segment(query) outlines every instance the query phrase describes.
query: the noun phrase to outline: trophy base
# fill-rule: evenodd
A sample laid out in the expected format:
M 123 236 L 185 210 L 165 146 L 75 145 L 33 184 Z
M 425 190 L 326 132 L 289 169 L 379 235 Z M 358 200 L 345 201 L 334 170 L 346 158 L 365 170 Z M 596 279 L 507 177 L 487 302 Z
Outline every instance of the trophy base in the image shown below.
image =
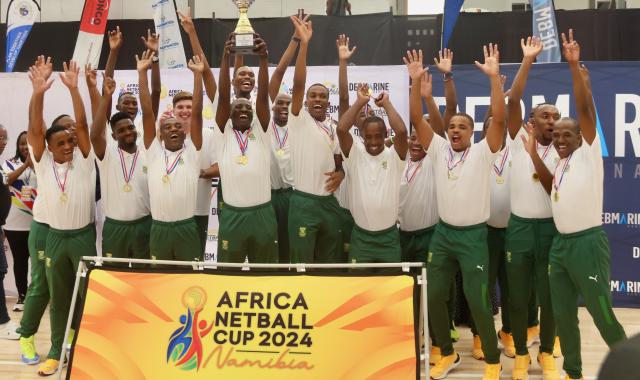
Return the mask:
M 254 40 L 254 33 L 248 34 L 235 34 L 235 38 L 234 51 L 235 54 L 244 55 L 250 55 L 255 54 L 254 49 L 255 49 Z

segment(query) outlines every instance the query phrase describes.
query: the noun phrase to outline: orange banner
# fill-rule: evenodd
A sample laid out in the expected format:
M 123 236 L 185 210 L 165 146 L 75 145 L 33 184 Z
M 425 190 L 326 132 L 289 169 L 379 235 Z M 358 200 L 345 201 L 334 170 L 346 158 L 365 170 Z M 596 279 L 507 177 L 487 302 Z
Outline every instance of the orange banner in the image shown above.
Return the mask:
M 416 338 L 413 314 L 415 279 L 409 275 L 367 276 L 273 275 L 269 276 L 192 273 L 182 274 L 94 269 L 88 273 L 87 292 L 81 321 L 72 353 L 68 377 L 75 379 L 338 379 L 417 379 L 419 366 L 416 352 Z

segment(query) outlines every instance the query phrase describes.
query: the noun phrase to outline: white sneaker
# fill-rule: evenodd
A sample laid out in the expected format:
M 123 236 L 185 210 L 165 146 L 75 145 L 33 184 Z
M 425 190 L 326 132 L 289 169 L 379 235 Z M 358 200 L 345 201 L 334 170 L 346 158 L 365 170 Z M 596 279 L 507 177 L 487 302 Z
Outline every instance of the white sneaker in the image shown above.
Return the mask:
M 14 305 L 12 309 L 14 311 L 23 311 L 24 309 L 24 299 L 23 297 L 19 297 L 17 301 Z
M 11 320 L 8 322 L 0 325 L 0 339 L 13 340 L 17 340 L 20 338 L 20 334 L 17 333 L 16 330 L 19 326 Z

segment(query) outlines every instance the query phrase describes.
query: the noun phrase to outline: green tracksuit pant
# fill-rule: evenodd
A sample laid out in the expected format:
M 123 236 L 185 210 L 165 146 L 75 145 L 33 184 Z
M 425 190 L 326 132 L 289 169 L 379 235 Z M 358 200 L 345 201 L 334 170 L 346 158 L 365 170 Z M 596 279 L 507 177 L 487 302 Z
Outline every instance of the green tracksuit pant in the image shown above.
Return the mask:
M 150 254 L 152 260 L 194 261 L 203 261 L 204 257 L 196 223 L 192 217 L 184 220 L 172 222 L 165 222 L 156 220 L 152 220 L 150 235 Z
M 342 232 L 343 246 L 343 260 L 340 262 L 347 262 L 348 260 L 350 250 L 352 233 L 355 225 L 355 222 L 351 213 L 348 209 L 340 207 L 340 228 Z
M 195 215 L 194 220 L 196 223 L 198 236 L 202 247 L 203 258 L 208 235 L 209 215 Z
M 102 252 L 105 257 L 141 259 L 150 259 L 149 246 L 151 223 L 152 223 L 151 216 L 147 216 L 133 221 L 122 221 L 106 218 L 103 226 L 102 243 Z
M 379 231 L 369 231 L 359 227 L 358 225 L 354 225 L 353 231 L 351 235 L 351 239 L 349 257 L 349 262 L 354 263 L 398 263 L 401 259 L 401 253 L 398 229 L 395 224 L 389 228 Z
M 554 315 L 564 359 L 563 369 L 573 378 L 582 378 L 582 372 L 580 331 L 578 325 L 578 300 L 581 296 L 599 332 L 609 347 L 626 338 L 625 332 L 616 318 L 612 308 L 610 284 L 610 250 L 608 238 L 602 227 L 600 226 L 569 234 L 558 234 L 554 239 L 549 256 L 549 276 Z
M 271 200 L 277 222 L 278 247 L 279 255 L 278 253 L 280 263 L 290 263 L 291 261 L 289 245 L 288 225 L 289 207 L 291 195 L 293 192 L 293 188 L 284 188 L 271 191 Z

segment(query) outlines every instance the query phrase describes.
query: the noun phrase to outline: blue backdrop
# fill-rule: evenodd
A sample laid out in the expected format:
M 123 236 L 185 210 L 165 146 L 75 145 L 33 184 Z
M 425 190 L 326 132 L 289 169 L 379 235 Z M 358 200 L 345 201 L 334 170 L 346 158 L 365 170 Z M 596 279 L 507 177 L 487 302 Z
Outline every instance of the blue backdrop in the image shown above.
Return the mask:
M 640 62 L 584 62 L 590 71 L 594 98 L 599 118 L 603 148 L 605 176 L 603 224 L 608 234 L 611 246 L 611 288 L 615 306 L 640 307 L 640 89 Z M 535 64 L 531 71 L 523 99 L 524 115 L 528 115 L 533 106 L 543 102 L 555 103 L 563 116 L 576 117 L 570 72 L 567 63 Z M 480 130 L 489 102 L 488 78 L 472 65 L 454 66 L 454 76 L 460 110 L 469 113 L 476 122 L 476 131 Z M 504 89 L 508 89 L 519 66 L 515 64 L 504 64 L 501 70 L 508 78 Z M 443 94 L 442 79 L 434 78 L 434 94 Z M 444 104 L 444 98 L 438 98 L 438 103 Z M 432 74 L 437 72 L 436 68 L 431 68 Z

